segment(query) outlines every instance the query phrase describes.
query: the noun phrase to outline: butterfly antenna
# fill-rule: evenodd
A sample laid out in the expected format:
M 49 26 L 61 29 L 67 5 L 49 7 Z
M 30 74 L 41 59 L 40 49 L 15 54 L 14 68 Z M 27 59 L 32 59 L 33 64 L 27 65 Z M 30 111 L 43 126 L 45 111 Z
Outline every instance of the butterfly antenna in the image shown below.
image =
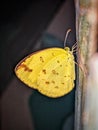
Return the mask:
M 69 34 L 71 31 L 71 29 L 68 29 L 65 36 L 64 43 L 64 48 L 66 46 L 66 42 Z

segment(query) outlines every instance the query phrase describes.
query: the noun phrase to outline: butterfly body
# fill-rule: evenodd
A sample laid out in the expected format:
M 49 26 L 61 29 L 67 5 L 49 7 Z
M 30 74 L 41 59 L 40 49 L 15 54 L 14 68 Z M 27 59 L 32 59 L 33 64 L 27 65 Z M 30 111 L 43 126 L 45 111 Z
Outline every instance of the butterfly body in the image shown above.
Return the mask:
M 68 93 L 74 88 L 75 72 L 75 63 L 73 54 L 68 47 L 65 47 L 65 49 L 59 48 L 50 48 L 39 51 L 35 53 L 33 53 L 25 58 L 16 66 L 15 71 L 16 74 L 18 78 L 30 87 L 36 89 L 41 93 L 49 97 L 56 98 L 56 97 L 60 97 Z

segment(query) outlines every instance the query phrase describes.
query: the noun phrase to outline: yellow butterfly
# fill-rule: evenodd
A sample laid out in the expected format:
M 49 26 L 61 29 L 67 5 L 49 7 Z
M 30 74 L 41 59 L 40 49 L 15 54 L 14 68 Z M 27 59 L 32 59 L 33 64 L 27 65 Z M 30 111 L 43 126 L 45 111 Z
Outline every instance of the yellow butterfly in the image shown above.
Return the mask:
M 68 93 L 74 88 L 75 72 L 75 63 L 73 54 L 73 50 L 75 47 L 74 45 L 71 52 L 68 47 L 63 48 L 65 49 L 59 48 L 50 48 L 39 51 L 31 54 L 18 63 L 18 64 L 15 69 L 15 72 L 18 78 L 24 83 L 28 85 L 28 86 L 37 90 L 44 95 L 48 96 L 53 98 L 60 97 Z

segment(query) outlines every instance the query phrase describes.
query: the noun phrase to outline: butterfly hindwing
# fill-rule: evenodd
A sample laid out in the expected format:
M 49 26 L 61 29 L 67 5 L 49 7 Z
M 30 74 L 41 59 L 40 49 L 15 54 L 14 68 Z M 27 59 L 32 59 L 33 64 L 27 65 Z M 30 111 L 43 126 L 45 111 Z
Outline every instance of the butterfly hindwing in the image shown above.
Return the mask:
M 37 80 L 38 90 L 45 95 L 47 95 L 49 97 L 58 97 L 62 96 L 66 94 L 73 89 L 74 85 L 74 80 L 75 76 L 73 72 L 74 72 L 74 64 L 73 55 L 69 54 L 66 52 L 65 52 L 61 54 L 57 56 L 56 56 L 49 61 L 42 69 L 40 72 Z

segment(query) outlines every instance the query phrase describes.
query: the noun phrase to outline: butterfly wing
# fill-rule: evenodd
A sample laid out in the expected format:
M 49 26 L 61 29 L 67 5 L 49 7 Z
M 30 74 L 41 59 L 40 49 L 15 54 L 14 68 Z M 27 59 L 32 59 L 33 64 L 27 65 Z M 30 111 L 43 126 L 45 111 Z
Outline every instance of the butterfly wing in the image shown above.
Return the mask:
M 75 72 L 74 59 L 73 55 L 68 53 L 65 51 L 66 52 L 59 54 L 61 55 L 58 55 L 53 58 L 43 67 L 38 76 L 37 82 L 38 88 L 39 91 L 43 94 L 49 97 L 53 97 L 53 98 L 62 96 L 66 94 L 72 90 L 74 86 Z
M 59 55 L 64 52 L 64 49 L 58 48 L 49 48 L 51 49 L 47 49 L 40 51 L 39 51 L 35 53 L 33 53 L 25 58 L 16 66 L 15 71 L 16 74 L 19 79 L 29 86 L 29 87 L 34 88 L 36 89 L 37 87 L 37 83 L 36 83 L 38 76 L 39 73 L 45 65 L 46 64 L 53 58 L 58 55 Z

